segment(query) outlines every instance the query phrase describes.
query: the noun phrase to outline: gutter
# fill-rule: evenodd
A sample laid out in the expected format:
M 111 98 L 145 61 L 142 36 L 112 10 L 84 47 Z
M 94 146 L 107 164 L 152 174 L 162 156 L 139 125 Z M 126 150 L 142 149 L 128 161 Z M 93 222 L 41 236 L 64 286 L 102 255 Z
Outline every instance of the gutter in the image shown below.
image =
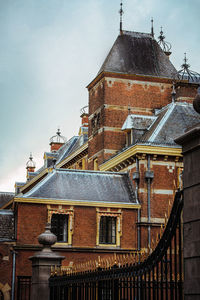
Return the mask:
M 11 300 L 15 300 L 15 281 L 16 265 L 16 252 L 13 248 L 12 252 L 13 258 L 12 273 L 12 281 L 11 296 Z
M 148 246 L 151 250 L 151 181 L 153 180 L 154 176 L 154 174 L 152 170 L 151 172 L 150 165 L 150 155 L 148 155 L 147 158 L 147 170 L 145 174 L 145 178 L 147 181 L 147 213 L 148 227 Z

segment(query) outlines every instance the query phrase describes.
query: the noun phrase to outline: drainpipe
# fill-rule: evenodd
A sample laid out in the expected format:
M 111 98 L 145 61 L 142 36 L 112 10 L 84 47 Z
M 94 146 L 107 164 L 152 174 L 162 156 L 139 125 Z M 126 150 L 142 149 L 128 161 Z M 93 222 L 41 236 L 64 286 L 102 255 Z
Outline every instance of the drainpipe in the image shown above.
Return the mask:
M 11 296 L 11 300 L 14 300 L 15 298 L 15 279 L 16 263 L 16 252 L 13 248 L 12 253 L 13 259 L 12 274 L 12 283 Z
M 150 155 L 148 155 L 147 158 L 147 171 L 145 173 L 145 178 L 147 181 L 147 209 L 148 227 L 148 245 L 151 249 L 151 224 L 150 226 L 151 220 L 151 181 L 152 181 L 154 177 L 154 173 L 150 168 Z
M 136 194 L 135 192 L 136 196 L 136 199 L 139 203 L 139 181 L 140 177 L 139 170 L 139 160 L 137 156 L 136 159 L 136 172 L 133 173 L 133 181 L 134 179 L 136 186 L 135 184 Z M 140 227 L 141 217 L 141 211 L 142 210 L 138 209 L 137 222 L 138 223 L 137 228 L 137 237 L 138 251 L 142 250 L 141 249 L 141 231 Z

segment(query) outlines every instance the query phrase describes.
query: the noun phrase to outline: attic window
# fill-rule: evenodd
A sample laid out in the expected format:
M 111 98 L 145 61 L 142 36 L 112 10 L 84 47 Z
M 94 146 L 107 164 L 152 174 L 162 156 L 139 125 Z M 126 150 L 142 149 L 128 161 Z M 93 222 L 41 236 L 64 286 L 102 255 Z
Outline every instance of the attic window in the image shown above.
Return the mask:
M 68 215 L 62 214 L 53 214 L 51 220 L 51 229 L 52 233 L 54 233 L 57 237 L 57 242 L 61 242 L 68 243 L 68 222 L 69 220 Z

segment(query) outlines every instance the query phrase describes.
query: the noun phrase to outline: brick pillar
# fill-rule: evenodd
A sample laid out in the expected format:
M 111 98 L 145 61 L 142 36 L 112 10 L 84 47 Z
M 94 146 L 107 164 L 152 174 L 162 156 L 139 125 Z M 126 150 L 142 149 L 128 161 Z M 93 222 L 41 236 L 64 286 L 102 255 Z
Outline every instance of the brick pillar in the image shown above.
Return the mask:
M 38 238 L 39 243 L 43 245 L 43 247 L 42 251 L 36 252 L 33 256 L 29 258 L 32 262 L 32 275 L 31 296 L 31 300 L 41 299 L 45 300 L 49 300 L 49 285 L 48 287 L 49 282 L 48 282 L 51 272 L 51 266 L 61 266 L 61 262 L 65 257 L 59 255 L 51 250 L 51 246 L 55 243 L 57 239 L 55 235 L 51 233 L 50 228 L 51 228 L 50 224 L 47 224 L 45 232 L 41 234 Z
M 184 173 L 183 177 L 184 187 L 184 202 L 183 217 L 184 235 L 183 239 L 184 251 L 184 290 L 185 300 L 195 300 L 200 299 L 200 125 L 187 132 L 182 136 L 175 140 L 178 144 L 182 145 L 183 149 L 184 165 Z

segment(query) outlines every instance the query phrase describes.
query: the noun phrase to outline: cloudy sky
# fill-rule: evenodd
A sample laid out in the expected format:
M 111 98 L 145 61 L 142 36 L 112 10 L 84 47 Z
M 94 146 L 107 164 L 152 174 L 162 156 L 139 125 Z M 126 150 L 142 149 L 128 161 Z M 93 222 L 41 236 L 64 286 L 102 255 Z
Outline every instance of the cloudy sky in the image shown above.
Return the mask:
M 0 129 L 0 191 L 13 191 L 15 181 L 24 181 L 26 172 L 25 167 L 30 152 L 32 152 L 38 168 L 42 165 L 44 151 L 49 151 L 49 139 L 56 131 L 59 126 L 63 135 L 69 138 L 73 135 L 77 135 L 80 124 L 80 109 L 87 104 L 88 98 L 86 86 L 96 75 L 105 57 L 116 38 L 119 32 L 119 8 L 120 0 L 20 0 L 0 0 Z M 171 59 L 176 68 L 180 69 L 185 51 L 187 54 L 192 70 L 200 72 L 200 61 L 199 57 L 200 41 L 199 29 L 200 25 L 199 13 L 200 9 L 200 0 L 124 0 L 123 28 L 127 30 L 150 32 L 150 19 L 154 16 L 155 32 L 157 38 L 162 25 L 167 41 L 172 43 L 172 52 Z

